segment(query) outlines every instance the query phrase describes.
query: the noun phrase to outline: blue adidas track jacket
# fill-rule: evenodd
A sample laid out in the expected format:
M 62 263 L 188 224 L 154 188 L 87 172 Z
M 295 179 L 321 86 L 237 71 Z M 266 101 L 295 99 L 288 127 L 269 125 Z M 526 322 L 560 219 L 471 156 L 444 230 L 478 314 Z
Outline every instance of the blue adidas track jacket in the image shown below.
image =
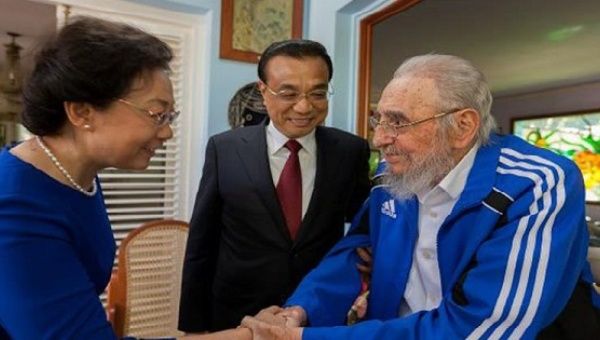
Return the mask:
M 286 304 L 302 306 L 306 310 L 310 327 L 304 328 L 303 339 L 459 339 L 498 338 L 531 339 L 542 329 L 554 320 L 566 304 L 578 280 L 592 281 L 590 268 L 586 258 L 589 238 L 584 218 L 584 189 L 581 175 L 575 164 L 566 158 L 528 144 L 517 137 L 493 135 L 490 144 L 479 149 L 464 190 L 450 215 L 443 222 L 437 238 L 438 258 L 443 297 L 439 307 L 430 311 L 422 311 L 400 318 L 398 314 L 411 267 L 413 250 L 417 236 L 417 200 L 397 201 L 380 186 L 374 187 L 360 215 L 355 220 L 354 229 L 368 218 L 369 234 L 349 234 L 336 245 L 318 267 L 305 278 Z M 373 271 L 366 319 L 351 327 L 343 326 L 346 314 L 361 288 L 355 264 L 359 261 L 355 251 L 356 246 L 371 246 L 373 251 Z M 502 214 L 482 201 L 494 190 L 510 201 L 502 223 L 497 224 Z M 595 303 L 600 301 L 596 294 Z

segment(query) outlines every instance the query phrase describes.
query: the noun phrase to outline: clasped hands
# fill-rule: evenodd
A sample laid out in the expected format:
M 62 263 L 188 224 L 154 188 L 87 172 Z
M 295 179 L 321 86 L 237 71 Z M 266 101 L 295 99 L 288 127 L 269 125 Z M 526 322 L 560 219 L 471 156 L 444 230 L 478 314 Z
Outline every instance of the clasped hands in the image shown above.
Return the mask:
M 261 310 L 255 317 L 247 316 L 243 318 L 240 327 L 244 327 L 251 330 L 253 340 L 301 340 L 303 330 L 302 326 L 305 326 L 307 318 L 305 310 L 299 306 L 284 307 L 272 306 Z M 357 268 L 361 276 L 361 281 L 368 286 L 370 279 L 372 267 L 372 256 L 370 248 L 357 248 L 356 250 L 360 260 L 357 264 Z M 366 299 L 363 306 L 366 310 Z
M 233 339 L 242 340 L 301 340 L 303 329 L 302 327 L 306 325 L 307 317 L 305 310 L 299 306 L 284 307 L 272 306 L 261 310 L 255 317 L 247 316 L 243 318 L 240 326 L 236 329 L 231 329 L 214 333 L 198 335 L 189 335 L 178 339 L 181 340 L 229 340 Z M 370 280 L 372 264 L 372 257 L 370 248 L 358 248 L 357 253 L 361 261 L 357 264 L 357 268 L 361 275 L 361 282 L 368 284 Z M 362 308 L 366 309 L 366 300 L 364 304 L 357 304 L 358 308 Z M 357 299 L 364 299 L 362 293 Z M 359 313 L 357 308 L 357 316 L 360 317 Z
M 287 307 L 283 308 L 278 306 L 272 306 L 261 310 L 255 317 L 247 316 L 243 318 L 240 327 L 249 328 L 252 332 L 253 340 L 301 340 L 302 336 L 302 330 L 301 326 L 305 325 L 306 321 L 306 313 L 301 307 L 297 306 Z
M 301 307 L 297 306 L 283 308 L 278 306 L 272 306 L 262 310 L 255 316 L 247 316 L 243 318 L 240 326 L 234 329 L 229 329 L 212 333 L 194 334 L 187 334 L 177 339 L 181 340 L 285 340 L 301 340 L 302 336 L 302 326 L 306 324 L 306 313 Z

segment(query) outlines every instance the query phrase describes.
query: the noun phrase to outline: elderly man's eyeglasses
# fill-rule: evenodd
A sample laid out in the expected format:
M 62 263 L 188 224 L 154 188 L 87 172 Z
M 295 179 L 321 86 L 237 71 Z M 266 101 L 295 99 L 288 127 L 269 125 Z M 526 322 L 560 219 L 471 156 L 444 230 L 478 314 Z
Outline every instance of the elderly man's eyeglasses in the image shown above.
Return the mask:
M 301 98 L 305 98 L 313 104 L 322 104 L 328 101 L 329 97 L 333 94 L 333 89 L 317 89 L 304 93 L 291 89 L 285 89 L 278 91 L 273 90 L 269 86 L 265 84 L 267 91 L 283 102 L 293 104 L 297 103 L 303 99 Z
M 118 101 L 123 103 L 141 112 L 148 114 L 158 126 L 163 126 L 168 124 L 172 124 L 175 119 L 179 116 L 180 112 L 173 110 L 171 111 L 155 112 L 151 110 L 140 107 L 124 99 L 119 99 Z
M 435 119 L 440 118 L 449 114 L 453 114 L 463 109 L 455 109 L 450 111 L 439 113 L 429 117 L 422 119 L 410 122 L 397 124 L 386 121 L 381 120 L 380 115 L 376 116 L 369 117 L 369 125 L 375 130 L 380 129 L 384 134 L 389 135 L 396 137 L 402 132 L 402 130 L 408 127 L 413 126 Z

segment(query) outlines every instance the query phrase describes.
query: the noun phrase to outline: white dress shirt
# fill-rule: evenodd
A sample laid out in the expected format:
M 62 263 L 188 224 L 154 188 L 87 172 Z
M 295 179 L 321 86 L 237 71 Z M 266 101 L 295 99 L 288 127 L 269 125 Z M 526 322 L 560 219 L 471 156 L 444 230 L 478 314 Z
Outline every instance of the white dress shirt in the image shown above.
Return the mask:
M 307 135 L 296 139 L 302 146 L 298 153 L 300 164 L 302 180 L 302 217 L 304 217 L 308 207 L 313 191 L 316 172 L 316 148 L 315 129 Z M 266 128 L 266 137 L 270 168 L 275 188 L 285 164 L 290 154 L 290 152 L 284 145 L 289 139 L 273 126 L 271 121 Z
M 439 306 L 442 297 L 437 248 L 437 235 L 442 224 L 451 212 L 465 186 L 468 175 L 473 165 L 476 153 L 479 146 L 475 145 L 451 171 L 446 175 L 442 181 L 428 192 L 417 194 L 419 204 L 418 227 L 418 235 L 413 254 L 413 260 L 406 288 L 404 294 L 404 298 L 399 311 L 400 316 L 408 315 L 418 311 L 434 309 Z

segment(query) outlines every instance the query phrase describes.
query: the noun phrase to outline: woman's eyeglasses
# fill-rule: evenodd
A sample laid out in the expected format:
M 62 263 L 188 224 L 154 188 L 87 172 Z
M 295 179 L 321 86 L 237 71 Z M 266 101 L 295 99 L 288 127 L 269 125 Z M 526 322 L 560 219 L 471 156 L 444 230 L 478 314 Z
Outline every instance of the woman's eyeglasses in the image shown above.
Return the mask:
M 118 99 L 118 101 L 123 103 L 141 112 L 148 114 L 154 121 L 158 126 L 163 126 L 168 124 L 172 124 L 175 119 L 179 116 L 180 112 L 173 110 L 171 111 L 155 112 L 151 110 L 140 107 L 124 99 Z

